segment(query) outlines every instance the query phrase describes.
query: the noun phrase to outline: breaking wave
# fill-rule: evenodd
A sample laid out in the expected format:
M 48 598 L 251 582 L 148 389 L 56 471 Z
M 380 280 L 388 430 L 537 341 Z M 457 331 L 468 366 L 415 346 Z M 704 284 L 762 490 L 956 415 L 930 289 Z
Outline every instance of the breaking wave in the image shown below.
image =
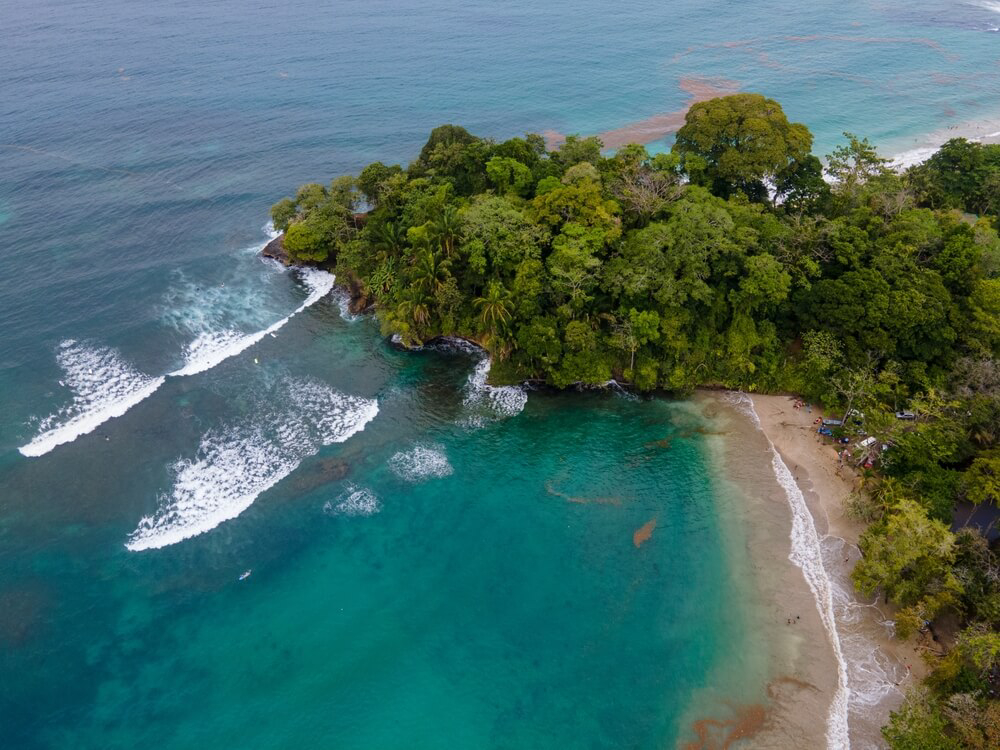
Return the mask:
M 486 383 L 492 362 L 488 357 L 482 357 L 468 378 L 465 390 L 464 405 L 474 412 L 473 419 L 493 418 L 498 419 L 514 416 L 523 410 L 527 401 L 527 392 L 522 386 L 492 386 Z
M 173 467 L 175 479 L 172 489 L 159 497 L 159 507 L 153 515 L 142 518 L 124 546 L 132 551 L 161 548 L 209 531 L 225 521 L 235 518 L 249 507 L 257 497 L 289 475 L 305 458 L 318 452 L 322 446 L 343 442 L 364 428 L 378 413 L 377 401 L 338 393 L 324 384 L 309 380 L 288 380 L 283 385 L 279 401 L 288 405 L 284 411 L 268 413 L 264 410 L 264 419 L 247 424 L 241 424 L 205 433 L 195 458 L 178 460 Z
M 106 421 L 120 416 L 152 394 L 165 382 L 166 377 L 182 377 L 201 373 L 240 353 L 282 327 L 294 316 L 316 303 L 333 288 L 334 276 L 323 270 L 308 268 L 300 270 L 300 277 L 309 291 L 306 300 L 290 314 L 264 329 L 250 334 L 229 330 L 205 332 L 198 335 L 187 347 L 184 366 L 164 376 L 151 376 L 141 372 L 124 360 L 116 350 L 101 346 L 88 346 L 69 340 L 62 342 L 56 356 L 57 362 L 65 373 L 60 383 L 72 391 L 73 399 L 70 405 L 43 420 L 37 436 L 18 450 L 25 456 L 38 457 L 61 445 L 91 432 Z
M 377 496 L 370 490 L 366 488 L 359 488 L 354 485 L 349 485 L 345 491 L 334 501 L 327 501 L 324 505 L 324 512 L 331 515 L 362 516 L 368 516 L 377 513 L 381 510 L 381 504 Z
M 85 345 L 72 340 L 65 340 L 60 346 L 55 359 L 65 374 L 59 383 L 70 389 L 73 394 L 72 402 L 58 412 L 41 421 L 38 435 L 18 450 L 27 457 L 41 456 L 59 445 L 73 441 L 80 436 L 91 432 L 106 421 L 123 415 L 132 407 L 156 391 L 166 378 L 146 375 L 121 358 L 119 351 L 106 347 Z
M 290 314 L 267 327 L 254 333 L 244 333 L 231 329 L 201 332 L 186 348 L 184 366 L 169 374 L 173 376 L 186 376 L 203 372 L 214 367 L 226 359 L 239 354 L 281 328 L 295 316 L 314 304 L 331 291 L 336 277 L 328 272 L 312 268 L 300 269 L 300 277 L 309 290 L 309 294 L 304 302 Z
M 356 322 L 363 317 L 359 314 L 355 314 L 350 311 L 350 304 L 351 300 L 350 295 L 344 288 L 336 288 L 334 292 L 333 296 L 338 308 L 339 313 L 341 318 L 348 322 Z
M 993 12 L 1000 14 L 1000 0 L 978 0 L 971 4 Z
M 453 469 L 444 451 L 444 447 L 438 444 L 418 445 L 407 451 L 398 452 L 390 458 L 388 464 L 390 469 L 399 477 L 410 482 L 418 482 L 426 479 L 447 477 L 453 473 Z

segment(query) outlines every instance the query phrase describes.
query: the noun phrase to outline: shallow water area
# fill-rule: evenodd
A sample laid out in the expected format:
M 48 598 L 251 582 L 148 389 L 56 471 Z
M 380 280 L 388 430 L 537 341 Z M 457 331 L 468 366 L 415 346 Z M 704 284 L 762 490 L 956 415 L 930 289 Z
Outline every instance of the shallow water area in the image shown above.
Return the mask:
M 1 697 L 10 710 L 22 700 L 42 709 L 15 724 L 22 747 L 55 747 L 70 739 L 79 747 L 130 746 L 153 740 L 161 747 L 182 747 L 208 739 L 252 748 L 334 741 L 340 747 L 416 746 L 516 747 L 670 745 L 690 734 L 680 715 L 695 691 L 709 687 L 732 649 L 755 652 L 760 633 L 748 625 L 741 597 L 727 595 L 741 583 L 721 537 L 729 520 L 720 513 L 705 441 L 713 428 L 689 405 L 600 393 L 535 394 L 520 411 L 468 428 L 467 417 L 479 407 L 464 401 L 481 356 L 463 351 L 396 352 L 378 339 L 372 321 L 344 322 L 330 300 L 312 308 L 332 329 L 315 343 L 343 362 L 367 350 L 366 373 L 341 370 L 327 386 L 274 373 L 244 384 L 246 421 L 225 420 L 206 435 L 195 458 L 182 457 L 165 475 L 166 491 L 151 499 L 154 514 L 131 533 L 120 521 L 72 528 L 77 509 L 52 510 L 58 534 L 43 559 L 62 576 L 45 584 L 55 590 L 16 648 L 5 653 L 5 668 L 33 665 L 32 678 Z M 360 414 L 369 402 L 337 394 L 356 392 L 362 379 L 373 384 L 379 412 L 359 430 L 337 414 Z M 57 721 L 34 722 L 53 706 L 51 687 L 70 673 L 78 687 Z M 3 590 L 13 592 L 33 580 L 28 570 L 16 566 L 4 572 Z M 57 644 L 58 674 L 38 663 L 38 650 Z M 96 575 L 101 582 L 101 608 L 80 624 L 95 598 L 85 581 Z M 726 694 L 738 675 L 759 665 L 757 659 L 724 670 Z M 263 730 L 248 717 L 266 709 L 284 717 Z M 12 524 L 20 534 L 32 518 Z

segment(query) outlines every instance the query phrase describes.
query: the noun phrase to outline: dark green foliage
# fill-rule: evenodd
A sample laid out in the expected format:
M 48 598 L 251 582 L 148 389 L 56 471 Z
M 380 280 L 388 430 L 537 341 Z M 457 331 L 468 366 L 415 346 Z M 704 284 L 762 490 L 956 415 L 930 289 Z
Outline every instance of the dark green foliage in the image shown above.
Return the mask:
M 807 128 L 789 122 L 775 101 L 746 93 L 693 106 L 672 153 L 652 156 L 641 146 L 627 146 L 606 158 L 597 139 L 571 136 L 552 153 L 535 134 L 494 144 L 452 124 L 436 128 L 409 169 L 374 162 L 356 178 L 302 186 L 294 198 L 277 202 L 271 213 L 293 260 L 325 263 L 357 281 L 378 307 L 384 328 L 414 343 L 445 333 L 476 338 L 523 373 L 558 385 L 615 376 L 644 389 L 684 390 L 705 382 L 752 389 L 795 388 L 834 403 L 844 396 L 835 384 L 860 368 L 894 373 L 893 399 L 947 384 L 948 372 L 959 358 L 994 356 L 1000 339 L 1000 240 L 992 229 L 907 203 L 904 188 L 867 141 L 852 137 L 831 156 L 832 191 L 823 179 Z M 907 440 L 900 441 L 898 466 L 925 495 L 933 516 L 944 517 L 952 499 L 981 485 L 956 482 L 954 466 L 905 464 Z M 978 194 L 947 176 L 970 161 L 988 166 L 991 152 L 953 142 L 932 168 L 952 204 Z M 779 204 L 756 203 L 771 185 Z M 969 451 L 945 461 L 971 461 Z M 364 217 L 354 214 L 362 202 L 369 209 Z
M 804 125 L 789 123 L 779 103 L 758 94 L 737 94 L 694 104 L 687 114 L 685 126 L 678 131 L 673 151 L 680 156 L 685 170 L 693 182 L 710 187 L 718 194 L 726 197 L 738 191 L 752 200 L 762 200 L 767 198 L 766 180 L 796 184 L 794 175 L 801 173 L 803 183 L 808 180 L 809 166 L 815 167 L 815 163 L 803 164 L 810 156 L 812 135 Z
M 947 142 L 927 161 L 910 169 L 907 175 L 908 181 L 922 202 L 934 208 L 955 208 L 978 214 L 988 214 L 995 217 L 1000 211 L 1000 145 L 985 145 L 958 138 Z
M 890 449 L 876 458 L 879 477 L 849 503 L 851 514 L 872 524 L 862 538 L 863 559 L 853 574 L 859 587 L 893 600 L 899 633 L 915 631 L 945 612 L 965 626 L 956 649 L 938 664 L 927 690 L 913 693 L 883 731 L 892 749 L 996 747 L 1000 731 L 1000 638 L 1000 568 L 995 554 L 975 531 L 949 531 L 955 501 L 995 506 L 1000 496 L 1000 240 L 994 225 L 1000 201 L 1000 148 L 952 140 L 927 163 L 897 176 L 868 141 L 852 136 L 829 157 L 827 185 L 805 126 L 789 123 L 776 101 L 744 93 L 694 105 L 671 153 L 652 156 L 640 145 L 626 146 L 608 158 L 597 139 L 572 136 L 551 153 L 537 134 L 494 144 L 451 124 L 436 128 L 409 169 L 374 162 L 353 178 L 304 186 L 271 209 L 292 260 L 331 266 L 373 303 L 384 331 L 412 346 L 449 333 L 478 341 L 494 355 L 493 375 L 509 382 L 532 377 L 559 387 L 604 383 L 613 377 L 642 390 L 686 391 L 703 384 L 801 393 L 843 413 L 864 412 L 863 430 Z M 919 414 L 913 421 L 894 418 L 901 407 Z

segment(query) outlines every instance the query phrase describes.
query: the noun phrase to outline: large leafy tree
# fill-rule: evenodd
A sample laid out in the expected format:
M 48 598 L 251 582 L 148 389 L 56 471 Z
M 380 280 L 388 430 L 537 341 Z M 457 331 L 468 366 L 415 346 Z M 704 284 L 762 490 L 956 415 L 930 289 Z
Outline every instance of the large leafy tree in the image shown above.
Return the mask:
M 684 126 L 679 130 L 672 151 L 681 158 L 682 166 L 694 182 L 709 187 L 718 195 L 726 197 L 738 191 L 755 200 L 766 200 L 768 184 L 774 185 L 799 167 L 810 155 L 812 136 L 805 125 L 789 122 L 780 104 L 759 94 L 745 93 L 718 98 L 694 104 L 687 113 Z
M 942 522 L 930 519 L 920 505 L 909 499 L 903 499 L 889 516 L 884 530 L 874 526 L 864 534 L 860 544 L 863 556 L 852 573 L 855 584 L 869 595 L 881 590 L 894 602 L 903 608 L 897 616 L 897 626 L 901 635 L 905 636 L 917 629 L 924 620 L 931 620 L 941 611 L 958 603 L 962 588 L 952 569 L 955 556 L 955 537 Z

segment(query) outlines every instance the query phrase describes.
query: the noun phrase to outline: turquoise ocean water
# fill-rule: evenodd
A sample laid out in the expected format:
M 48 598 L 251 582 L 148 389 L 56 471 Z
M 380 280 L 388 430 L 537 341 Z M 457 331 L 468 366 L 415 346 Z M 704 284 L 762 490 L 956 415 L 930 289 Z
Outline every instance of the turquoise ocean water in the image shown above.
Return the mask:
M 545 394 L 487 390 L 479 356 L 464 351 L 395 352 L 380 338 L 374 321 L 347 317 L 324 276 L 284 271 L 257 260 L 269 205 L 303 181 L 328 179 L 377 159 L 406 162 L 435 125 L 452 121 L 497 138 L 529 131 L 600 132 L 684 106 L 681 78 L 726 79 L 780 99 L 791 117 L 809 125 L 823 154 L 846 128 L 885 144 L 905 144 L 948 126 L 1000 117 L 1000 4 L 993 2 L 640 3 L 413 2 L 329 3 L 43 2 L 0 4 L 0 722 L 0 746 L 16 748 L 197 747 L 670 747 L 686 732 L 681 720 L 693 696 L 732 663 L 752 682 L 761 664 L 737 655 L 765 648 L 739 593 L 747 576 L 727 550 L 734 531 L 721 474 L 694 406 L 608 394 Z M 637 549 L 632 534 L 655 517 L 653 537 Z

